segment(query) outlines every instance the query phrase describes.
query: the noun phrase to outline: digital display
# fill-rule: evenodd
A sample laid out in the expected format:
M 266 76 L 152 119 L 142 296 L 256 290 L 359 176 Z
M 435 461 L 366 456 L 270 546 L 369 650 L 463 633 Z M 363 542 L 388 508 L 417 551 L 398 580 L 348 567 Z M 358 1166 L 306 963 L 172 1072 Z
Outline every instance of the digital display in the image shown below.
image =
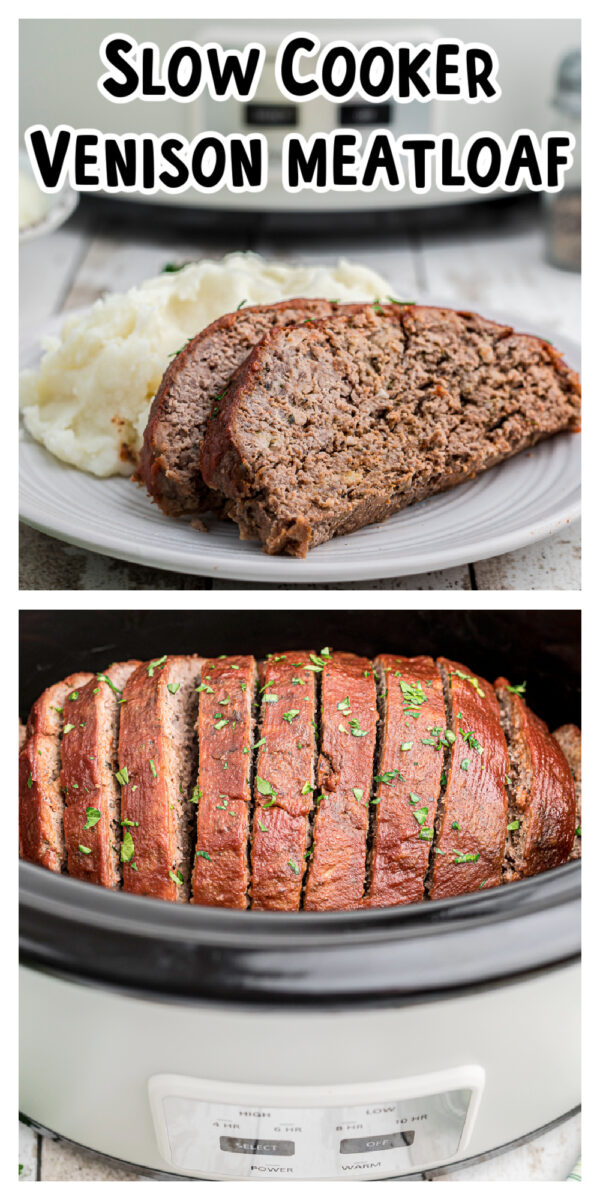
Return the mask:
M 364 1137 L 343 1139 L 340 1143 L 340 1154 L 356 1154 L 380 1152 L 412 1145 L 415 1135 L 414 1131 L 405 1131 L 403 1132 L 386 1133 L 380 1135 L 374 1134 Z
M 267 1156 L 293 1156 L 295 1152 L 295 1143 L 291 1141 L 274 1139 L 251 1138 L 220 1136 L 220 1149 L 231 1153 Z

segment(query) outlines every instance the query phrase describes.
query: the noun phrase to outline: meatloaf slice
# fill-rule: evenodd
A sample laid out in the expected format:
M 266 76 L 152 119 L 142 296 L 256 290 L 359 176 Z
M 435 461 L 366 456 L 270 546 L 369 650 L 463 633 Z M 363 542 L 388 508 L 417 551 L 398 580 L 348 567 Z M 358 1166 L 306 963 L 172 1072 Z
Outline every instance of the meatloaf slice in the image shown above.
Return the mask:
M 267 910 L 299 910 L 316 780 L 316 672 L 311 668 L 318 663 L 318 656 L 304 651 L 270 655 L 259 667 L 260 702 L 254 787 L 251 856 L 251 908 Z
M 193 873 L 192 901 L 197 904 L 244 909 L 248 906 L 249 870 L 248 842 L 250 829 L 252 746 L 254 739 L 254 711 L 256 664 L 252 656 L 224 656 L 205 661 L 200 682 L 198 715 L 199 761 L 196 797 L 198 805 L 196 850 Z
M 576 823 L 576 807 L 575 784 L 569 765 L 559 744 L 551 735 L 546 724 L 531 711 L 517 690 L 513 690 L 505 677 L 495 682 L 510 756 L 508 832 L 503 878 L 508 882 L 539 873 L 567 861 L 573 845 Z
M 321 742 L 318 766 L 314 836 L 305 887 L 304 907 L 309 910 L 350 909 L 360 906 L 364 893 L 369 816 L 378 713 L 373 665 L 368 659 L 346 653 L 335 653 L 321 660 Z
M 442 680 L 436 664 L 430 657 L 401 658 L 386 653 L 375 660 L 382 717 L 377 758 L 375 821 L 364 904 L 369 908 L 422 901 L 440 790 L 446 720 Z
M 443 739 L 447 744 L 444 768 L 446 779 L 436 821 L 427 891 L 433 900 L 493 887 L 501 883 L 506 836 L 507 812 L 506 776 L 508 771 L 508 753 L 501 723 L 499 706 L 492 686 L 461 664 L 443 658 L 438 660 L 446 693 L 448 731 Z
M 578 379 L 550 344 L 470 313 L 425 307 L 376 304 L 309 323 L 272 330 L 253 351 L 228 388 L 216 415 L 209 420 L 200 462 L 205 483 L 228 498 L 227 513 L 238 523 L 242 539 L 260 539 L 266 552 L 304 556 L 310 547 L 380 520 L 414 502 L 462 482 L 556 432 L 579 428 L 580 394 Z
M 164 655 L 160 658 L 141 664 L 128 679 L 123 692 L 119 736 L 119 775 L 122 782 L 121 807 L 122 840 L 120 853 L 124 890 L 168 900 L 186 901 L 189 897 L 194 811 L 191 802 L 197 763 L 196 718 L 197 702 L 196 687 L 200 680 L 202 658 Z
M 92 677 L 89 673 L 76 673 L 45 690 L 33 706 L 27 724 L 26 739 L 19 756 L 19 827 L 20 857 L 57 873 L 65 869 L 66 857 L 63 823 L 64 802 L 60 784 L 60 741 L 64 723 L 63 708 L 68 695 L 85 686 Z
M 151 407 L 145 431 L 138 469 L 134 478 L 144 483 L 150 495 L 168 516 L 209 510 L 216 499 L 205 486 L 199 468 L 199 455 L 207 420 L 212 411 L 217 416 L 221 396 L 232 376 L 254 347 L 269 330 L 305 319 L 330 314 L 336 306 L 324 300 L 292 299 L 276 304 L 244 308 L 221 317 L 188 342 L 167 368 Z
M 576 725 L 565 725 L 554 731 L 553 736 L 558 742 L 567 760 L 575 784 L 576 804 L 576 826 L 575 837 L 571 851 L 569 855 L 569 860 L 575 860 L 581 858 L 581 731 Z
M 105 672 L 96 675 L 83 688 L 69 693 L 64 706 L 64 731 L 61 748 L 61 785 L 65 798 L 64 825 L 68 871 L 71 876 L 111 888 L 119 887 L 121 882 L 120 854 L 121 836 L 120 784 L 117 778 L 119 717 L 122 692 L 129 677 L 140 664 L 133 661 L 112 664 Z

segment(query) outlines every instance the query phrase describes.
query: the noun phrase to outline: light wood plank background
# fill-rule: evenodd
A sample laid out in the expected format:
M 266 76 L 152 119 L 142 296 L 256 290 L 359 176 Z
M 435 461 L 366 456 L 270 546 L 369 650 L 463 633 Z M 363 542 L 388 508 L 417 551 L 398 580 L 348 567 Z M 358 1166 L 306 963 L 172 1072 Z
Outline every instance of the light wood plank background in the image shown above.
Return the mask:
M 526 328 L 534 313 L 560 347 L 560 333 L 578 340 L 580 325 L 580 276 L 555 270 L 545 262 L 540 212 L 530 204 L 506 208 L 490 204 L 458 230 L 441 227 L 426 234 L 409 233 L 368 240 L 362 238 L 274 240 L 236 236 L 226 239 L 179 237 L 138 227 L 133 233 L 81 212 L 57 233 L 21 246 L 21 322 L 23 331 L 38 329 L 51 315 L 90 303 L 108 291 L 124 290 L 159 272 L 167 262 L 219 256 L 233 249 L 250 248 L 269 257 L 321 262 L 346 257 L 367 263 L 390 279 L 395 294 L 409 300 L 431 293 L 442 302 L 489 312 L 507 310 Z M 23 589 L 150 589 L 217 590 L 257 586 L 158 571 L 74 548 L 22 525 L 19 583 Z M 463 567 L 395 579 L 330 587 L 385 588 L 404 590 L 515 589 L 577 590 L 580 586 L 580 522 L 573 527 L 521 550 Z

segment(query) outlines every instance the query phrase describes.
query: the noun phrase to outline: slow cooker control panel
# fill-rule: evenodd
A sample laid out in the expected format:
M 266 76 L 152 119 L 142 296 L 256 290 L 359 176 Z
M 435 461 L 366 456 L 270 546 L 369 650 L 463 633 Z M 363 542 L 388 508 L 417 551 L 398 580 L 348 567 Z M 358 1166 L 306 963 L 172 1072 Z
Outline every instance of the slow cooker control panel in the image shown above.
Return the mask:
M 485 1077 L 482 1068 L 471 1066 L 416 1079 L 330 1087 L 253 1086 L 162 1074 L 149 1079 L 149 1095 L 160 1154 L 172 1168 L 186 1175 L 225 1180 L 272 1178 L 294 1179 L 391 1178 L 445 1162 L 465 1153 Z

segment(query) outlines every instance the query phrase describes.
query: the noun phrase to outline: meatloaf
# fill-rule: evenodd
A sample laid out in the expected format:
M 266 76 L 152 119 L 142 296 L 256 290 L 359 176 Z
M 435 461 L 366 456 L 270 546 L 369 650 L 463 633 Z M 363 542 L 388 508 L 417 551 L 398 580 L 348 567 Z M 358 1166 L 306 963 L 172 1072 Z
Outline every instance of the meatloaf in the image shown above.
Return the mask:
M 561 747 L 566 758 L 574 780 L 576 799 L 576 828 L 574 841 L 569 857 L 571 861 L 581 858 L 581 781 L 582 777 L 581 770 L 581 732 L 577 726 L 570 724 L 565 725 L 554 731 L 553 736 Z
M 566 862 L 580 853 L 580 734 L 576 726 L 562 726 L 555 738 L 524 701 L 524 686 L 499 678 L 494 687 L 470 667 L 445 658 L 383 654 L 373 659 L 329 648 L 296 651 L 284 648 L 257 663 L 251 654 L 202 657 L 165 655 L 141 664 L 119 663 L 98 674 L 75 674 L 46 691 L 33 707 L 20 760 L 20 852 L 29 862 L 115 889 L 204 906 L 277 911 L 361 909 L 441 900 L 517 881 Z
M 120 852 L 124 890 L 168 900 L 183 901 L 189 899 L 194 808 L 193 803 L 194 765 L 197 760 L 196 716 L 197 710 L 196 687 L 200 681 L 202 660 L 195 657 L 164 655 L 140 665 L 129 678 L 123 691 L 119 738 L 119 781 L 122 787 L 121 800 L 122 843 Z
M 510 768 L 508 776 L 508 827 L 509 835 L 504 864 L 504 877 L 510 881 L 539 873 L 567 860 L 573 847 L 576 825 L 576 806 L 575 783 L 569 765 L 559 744 L 550 734 L 547 725 L 531 711 L 520 693 L 520 685 L 511 686 L 506 678 L 500 678 L 495 682 L 510 759 Z
M 292 911 L 300 909 L 302 887 L 305 874 L 314 801 L 316 794 L 316 668 L 322 659 L 313 652 L 290 651 L 271 655 L 259 665 L 259 692 L 253 803 L 254 807 L 251 846 L 251 904 L 254 909 Z
M 64 801 L 60 783 L 60 762 L 61 740 L 64 724 L 64 705 L 68 696 L 86 685 L 92 677 L 89 673 L 76 673 L 45 690 L 32 708 L 26 727 L 26 738 L 19 756 L 19 828 L 20 854 L 22 858 L 58 873 L 65 868 L 66 854 L 63 820 Z
M 255 346 L 270 329 L 330 313 L 337 307 L 325 300 L 293 299 L 270 305 L 242 308 L 218 319 L 188 342 L 175 357 L 167 369 L 151 406 L 135 479 L 145 484 L 150 495 L 167 515 L 192 514 L 212 508 L 217 498 L 206 488 L 199 470 L 199 454 L 208 418 L 211 413 L 217 418 L 222 394 L 234 373 Z
M 64 821 L 68 871 L 71 876 L 108 887 L 119 887 L 122 878 L 120 859 L 121 835 L 120 786 L 117 778 L 118 760 L 119 709 L 123 690 L 129 677 L 139 665 L 137 660 L 114 664 L 95 676 L 83 687 L 70 692 L 65 702 L 63 735 L 61 747 L 61 785 L 65 800 Z
M 224 656 L 205 661 L 199 683 L 198 733 L 199 760 L 195 800 L 197 804 L 197 835 L 194 861 L 192 901 L 197 904 L 237 908 L 247 908 L 250 877 L 248 855 L 251 796 L 251 758 L 254 728 L 254 709 L 256 666 L 253 656 Z
M 578 378 L 549 343 L 470 313 L 406 305 L 374 304 L 307 323 L 270 330 L 235 375 L 208 424 L 200 461 L 204 482 L 225 497 L 227 514 L 238 524 L 242 539 L 259 539 L 266 552 L 304 556 L 310 548 L 384 518 L 410 504 L 461 483 L 552 434 L 579 429 L 580 393 Z

